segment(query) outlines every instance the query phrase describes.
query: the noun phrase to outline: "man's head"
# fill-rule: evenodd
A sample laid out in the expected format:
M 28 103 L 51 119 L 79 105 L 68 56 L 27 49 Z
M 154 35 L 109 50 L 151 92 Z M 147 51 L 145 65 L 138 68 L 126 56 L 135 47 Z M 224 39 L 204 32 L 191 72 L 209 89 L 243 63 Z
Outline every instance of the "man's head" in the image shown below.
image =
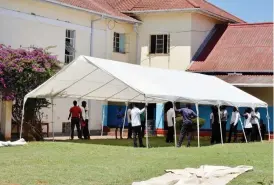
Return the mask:
M 82 107 L 84 107 L 85 108 L 87 104 L 86 101 L 82 101 Z
M 226 105 L 225 107 L 224 105 L 220 107 L 220 110 L 225 110 L 226 109 Z
M 133 108 L 137 107 L 135 103 L 133 103 L 131 104 L 132 108 Z
M 260 110 L 257 108 L 255 108 L 255 112 L 258 112 Z
M 73 103 L 74 106 L 77 106 L 77 101 L 74 100 Z
M 189 104 L 186 104 L 186 108 L 191 109 L 191 104 L 187 103 Z
M 239 110 L 235 107 L 233 107 L 233 112 L 235 112 Z

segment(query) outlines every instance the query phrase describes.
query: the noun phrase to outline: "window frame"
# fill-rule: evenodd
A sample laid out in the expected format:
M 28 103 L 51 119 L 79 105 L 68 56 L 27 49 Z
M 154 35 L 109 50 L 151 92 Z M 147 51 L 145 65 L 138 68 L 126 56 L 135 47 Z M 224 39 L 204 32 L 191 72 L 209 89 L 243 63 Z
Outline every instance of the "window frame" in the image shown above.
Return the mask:
M 115 53 L 124 54 L 128 53 L 127 49 L 127 45 L 129 48 L 128 37 L 127 39 L 128 35 L 125 33 L 113 32 L 113 52 Z M 120 36 L 123 35 L 124 37 L 124 51 L 121 51 L 121 48 L 119 47 L 120 45 L 119 46 L 120 42 Z M 118 34 L 118 37 L 115 35 Z
M 149 40 L 149 55 L 170 55 L 170 34 L 150 34 L 149 37 L 150 37 Z M 157 52 L 157 36 L 163 36 L 163 45 L 161 49 L 162 49 L 162 52 Z M 156 36 L 155 41 L 155 52 L 152 52 L 152 36 Z M 167 51 L 165 54 L 165 36 L 167 36 L 166 43 Z
M 76 35 L 76 30 L 66 29 L 65 38 L 65 59 L 64 63 L 67 64 L 68 64 L 74 60 L 75 59 L 75 55 L 76 51 L 75 51 Z M 72 46 L 74 51 L 71 52 L 69 51 L 67 52 L 70 54 L 66 54 L 66 52 L 67 40 L 71 41 L 69 42 Z

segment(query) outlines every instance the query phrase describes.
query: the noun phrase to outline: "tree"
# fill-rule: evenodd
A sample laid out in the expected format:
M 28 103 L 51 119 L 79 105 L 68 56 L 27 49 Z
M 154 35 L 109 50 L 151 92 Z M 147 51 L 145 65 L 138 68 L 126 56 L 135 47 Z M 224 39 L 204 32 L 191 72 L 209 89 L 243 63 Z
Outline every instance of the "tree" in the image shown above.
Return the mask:
M 60 63 L 55 56 L 52 55 L 47 51 L 51 48 L 41 49 L 42 48 L 13 49 L 0 44 L 0 90 L 2 97 L 2 101 L 14 101 L 12 113 L 13 117 L 13 122 L 16 124 L 20 124 L 22 115 L 23 101 L 25 95 L 37 87 L 48 79 L 57 72 L 60 68 Z M 39 111 L 44 107 L 48 107 L 49 103 L 46 99 L 29 99 L 26 103 L 25 109 L 24 126 L 24 132 L 25 136 L 32 137 L 38 140 L 43 138 L 41 133 L 42 131 L 41 125 L 42 113 Z

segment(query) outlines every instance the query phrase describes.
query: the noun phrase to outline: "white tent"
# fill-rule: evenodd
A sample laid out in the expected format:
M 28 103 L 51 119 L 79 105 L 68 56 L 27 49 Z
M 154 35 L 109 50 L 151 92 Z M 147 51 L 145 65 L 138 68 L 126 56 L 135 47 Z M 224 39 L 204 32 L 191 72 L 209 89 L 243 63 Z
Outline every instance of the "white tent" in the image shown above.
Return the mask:
M 213 76 L 209 76 L 195 73 L 146 67 L 114 61 L 84 56 L 80 56 L 47 81 L 25 96 L 25 102 L 27 98 L 65 98 L 88 99 L 110 101 L 127 102 L 163 103 L 168 101 L 175 102 L 185 102 L 194 103 L 198 108 L 198 104 L 225 105 L 239 107 L 267 107 L 266 103 L 227 83 Z

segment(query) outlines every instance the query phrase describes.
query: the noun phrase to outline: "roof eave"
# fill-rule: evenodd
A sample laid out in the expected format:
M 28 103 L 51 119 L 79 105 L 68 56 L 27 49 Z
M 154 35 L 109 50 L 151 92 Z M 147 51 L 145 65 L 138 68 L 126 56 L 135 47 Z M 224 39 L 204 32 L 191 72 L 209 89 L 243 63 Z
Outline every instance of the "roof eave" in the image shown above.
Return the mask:
M 132 11 L 121 11 L 121 13 L 129 14 L 129 13 L 133 14 L 137 14 L 154 13 L 168 13 L 181 12 L 188 13 L 197 12 L 205 15 L 216 19 L 222 21 L 226 22 L 237 23 L 237 21 L 218 15 L 206 10 L 204 10 L 200 8 L 186 8 L 182 9 L 168 9 L 154 10 L 150 10 Z
M 40 0 L 43 1 L 57 5 L 69 8 L 75 9 L 81 11 L 87 12 L 95 15 L 102 16 L 106 18 L 110 18 L 125 22 L 132 23 L 141 23 L 141 21 L 136 20 L 132 20 L 117 16 L 114 16 L 107 14 L 95 11 L 83 8 L 82 8 L 68 4 L 56 1 L 57 0 Z
M 270 83 L 252 83 L 254 84 L 250 83 L 230 83 L 231 85 L 239 87 L 274 87 L 273 82 L 272 84 Z

